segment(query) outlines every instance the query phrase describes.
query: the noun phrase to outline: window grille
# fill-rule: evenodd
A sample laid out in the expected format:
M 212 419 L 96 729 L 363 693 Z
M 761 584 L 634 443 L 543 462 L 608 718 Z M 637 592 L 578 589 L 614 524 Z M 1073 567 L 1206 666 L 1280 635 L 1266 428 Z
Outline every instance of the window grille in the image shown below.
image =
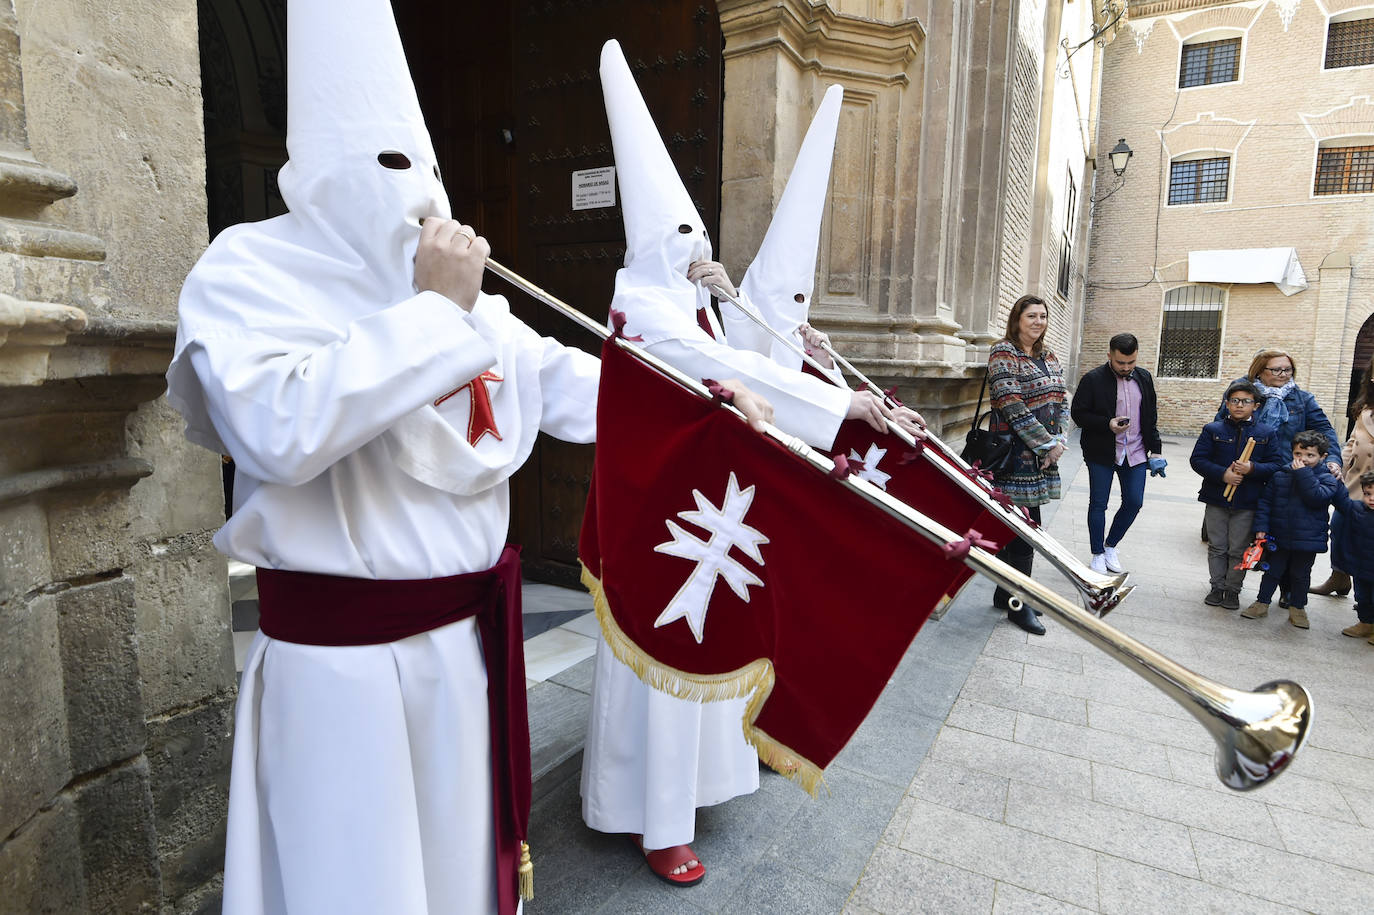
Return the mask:
M 1361 66 L 1374 64 L 1374 17 L 1362 18 L 1329 23 L 1324 68 L 1331 69 Z
M 1240 45 L 1240 37 L 1184 45 L 1180 63 L 1179 88 L 1229 82 L 1237 80 Z
M 1160 342 L 1159 375 L 1167 377 L 1200 378 L 1215 378 L 1219 369 L 1223 291 L 1212 286 L 1186 286 L 1169 290 L 1165 296 Z
M 1171 163 L 1168 205 L 1175 205 L 1225 201 L 1227 197 L 1230 158 L 1224 157 L 1178 161 Z
M 1328 148 L 1319 150 L 1315 179 L 1314 194 L 1319 195 L 1363 193 L 1374 191 L 1374 145 Z

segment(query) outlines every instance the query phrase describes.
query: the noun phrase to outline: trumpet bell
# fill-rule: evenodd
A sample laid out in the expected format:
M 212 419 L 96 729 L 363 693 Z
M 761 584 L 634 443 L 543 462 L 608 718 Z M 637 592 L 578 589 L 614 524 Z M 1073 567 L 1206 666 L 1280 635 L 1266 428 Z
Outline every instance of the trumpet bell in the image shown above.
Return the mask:
M 1094 593 L 1083 592 L 1082 597 L 1087 610 L 1100 618 L 1104 617 L 1127 597 L 1134 589 L 1135 585 L 1127 585 L 1107 589 Z
M 1307 738 L 1312 720 L 1312 700 L 1302 685 L 1287 680 L 1265 683 L 1252 692 L 1230 691 L 1223 717 L 1197 716 L 1212 734 L 1218 745 L 1216 760 L 1218 776 L 1227 787 L 1240 791 L 1254 789 L 1275 778 L 1285 770 Z

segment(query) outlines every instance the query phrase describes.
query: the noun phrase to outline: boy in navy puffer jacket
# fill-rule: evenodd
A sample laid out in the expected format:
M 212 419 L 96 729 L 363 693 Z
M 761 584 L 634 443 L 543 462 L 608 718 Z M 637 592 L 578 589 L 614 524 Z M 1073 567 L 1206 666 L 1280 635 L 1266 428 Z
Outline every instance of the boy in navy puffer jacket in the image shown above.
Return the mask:
M 1257 599 L 1239 615 L 1251 619 L 1266 617 L 1273 594 L 1287 571 L 1292 589 L 1288 621 L 1297 628 L 1308 629 L 1310 624 L 1305 609 L 1312 568 L 1317 553 L 1327 551 L 1328 514 L 1336 489 L 1343 486 L 1342 480 L 1331 473 L 1323 461 L 1329 446 L 1325 436 L 1315 431 L 1303 431 L 1293 437 L 1293 463 L 1280 469 L 1270 480 L 1260 498 L 1254 522 L 1257 539 L 1272 533 L 1276 548 L 1268 557 L 1268 569 L 1264 572 Z
M 1205 425 L 1190 456 L 1191 467 L 1204 478 L 1197 498 L 1206 504 L 1204 519 L 1208 534 L 1208 558 L 1211 589 L 1204 599 L 1205 604 L 1239 610 L 1239 594 L 1245 572 L 1234 568 L 1250 541 L 1254 515 L 1263 486 L 1282 464 L 1275 442 L 1275 431 L 1272 426 L 1257 423 L 1252 417 L 1260 397 L 1256 387 L 1248 381 L 1237 381 L 1228 386 L 1225 399 L 1228 417 Z M 1251 439 L 1255 444 L 1249 460 L 1241 461 L 1245 443 Z M 1235 486 L 1231 499 L 1225 497 L 1227 486 Z
M 1349 571 L 1352 577 L 1358 618 L 1361 623 L 1374 623 L 1374 471 L 1367 471 L 1358 478 L 1363 492 L 1361 500 L 1352 500 L 1345 486 L 1339 487 L 1333 502 L 1335 509 L 1343 515 L 1346 544 L 1351 567 Z M 1367 641 L 1374 646 L 1374 634 Z

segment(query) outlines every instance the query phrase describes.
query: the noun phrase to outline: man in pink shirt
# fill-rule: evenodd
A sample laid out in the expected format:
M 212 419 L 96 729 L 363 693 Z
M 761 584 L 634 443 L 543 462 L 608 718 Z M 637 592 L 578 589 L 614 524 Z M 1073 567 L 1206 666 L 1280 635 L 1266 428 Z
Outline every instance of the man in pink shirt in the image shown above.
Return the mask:
M 1117 548 L 1142 506 L 1147 471 L 1153 463 L 1162 474 L 1163 459 L 1156 457 L 1163 448 L 1157 428 L 1157 408 L 1152 376 L 1144 369 L 1137 366 L 1138 340 L 1132 333 L 1119 333 L 1109 340 L 1109 361 L 1083 375 L 1071 403 L 1071 417 L 1082 430 L 1081 443 L 1090 483 L 1088 523 L 1093 569 L 1100 572 L 1119 572 L 1124 570 Z M 1114 475 L 1120 481 L 1121 501 L 1110 528 L 1106 531 L 1106 510 Z

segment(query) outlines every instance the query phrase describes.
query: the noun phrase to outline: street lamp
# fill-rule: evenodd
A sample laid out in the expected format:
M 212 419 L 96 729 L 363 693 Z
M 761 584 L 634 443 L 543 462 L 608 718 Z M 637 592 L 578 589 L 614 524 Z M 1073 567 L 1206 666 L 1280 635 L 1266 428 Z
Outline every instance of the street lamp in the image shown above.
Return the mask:
M 1108 154 L 1114 174 L 1119 177 L 1124 176 L 1129 160 L 1133 155 L 1133 151 L 1122 137 Z

